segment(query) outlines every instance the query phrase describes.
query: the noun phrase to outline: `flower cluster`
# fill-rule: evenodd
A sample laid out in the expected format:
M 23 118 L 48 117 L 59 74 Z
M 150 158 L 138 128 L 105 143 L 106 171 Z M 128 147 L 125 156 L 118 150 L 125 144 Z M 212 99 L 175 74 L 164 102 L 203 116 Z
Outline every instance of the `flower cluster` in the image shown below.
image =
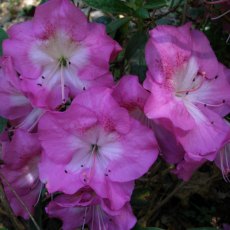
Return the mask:
M 104 25 L 88 22 L 84 14 L 68 0 L 51 0 L 37 7 L 34 18 L 30 21 L 14 25 L 8 31 L 9 38 L 3 42 L 3 55 L 0 60 L 0 115 L 8 119 L 8 127 L 1 136 L 1 159 L 3 163 L 0 173 L 7 197 L 15 214 L 24 218 L 29 218 L 28 212 L 21 206 L 22 201 L 31 213 L 38 202 L 42 190 L 46 189 L 48 193 L 46 211 L 49 216 L 60 218 L 63 223 L 63 229 L 69 230 L 87 226 L 91 229 L 129 230 L 137 223 L 129 202 L 134 186 L 134 181 L 146 173 L 157 158 L 159 149 L 163 159 L 176 166 L 173 172 L 180 178 L 188 180 L 194 171 L 206 161 L 216 161 L 221 168 L 226 178 L 229 171 L 226 150 L 223 159 L 222 148 L 229 149 L 230 128 L 223 118 L 230 110 L 230 70 L 218 62 L 206 38 L 201 32 L 191 29 L 190 23 L 180 27 L 166 26 L 159 26 L 152 30 L 146 47 L 147 75 L 142 87 L 136 76 L 124 75 L 119 82 L 115 83 L 109 69 L 109 63 L 115 59 L 121 48 L 117 42 L 113 40 L 106 34 Z

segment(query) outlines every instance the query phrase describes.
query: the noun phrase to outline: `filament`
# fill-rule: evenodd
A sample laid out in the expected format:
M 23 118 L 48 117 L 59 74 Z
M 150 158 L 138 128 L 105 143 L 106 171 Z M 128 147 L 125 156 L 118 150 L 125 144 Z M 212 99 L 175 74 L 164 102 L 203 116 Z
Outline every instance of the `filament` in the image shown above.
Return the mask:
M 65 102 L 65 98 L 64 87 L 64 81 L 63 70 L 63 66 L 61 66 L 61 75 L 60 73 L 61 79 L 61 89 L 62 101 Z

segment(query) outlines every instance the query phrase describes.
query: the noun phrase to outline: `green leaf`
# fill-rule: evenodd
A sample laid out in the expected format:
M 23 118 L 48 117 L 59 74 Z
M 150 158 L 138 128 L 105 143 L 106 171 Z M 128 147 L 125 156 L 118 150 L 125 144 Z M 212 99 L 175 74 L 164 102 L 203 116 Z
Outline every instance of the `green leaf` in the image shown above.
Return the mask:
M 6 32 L 1 28 L 0 29 L 0 55 L 2 55 L 2 45 L 3 39 L 4 41 L 7 37 L 8 39 L 8 36 Z
M 143 8 L 148 9 L 155 9 L 163 7 L 167 5 L 167 4 L 166 0 L 149 0 L 147 1 L 146 2 L 146 3 L 143 7 Z
M 3 131 L 7 123 L 7 120 L 1 117 L 0 118 L 0 133 Z
M 147 9 L 143 8 L 139 8 L 139 9 L 135 11 L 135 15 L 140 18 L 145 19 L 149 18 L 149 13 Z
M 126 3 L 120 0 L 83 0 L 86 4 L 92 7 L 103 11 L 109 13 L 129 13 L 127 14 L 133 13 L 133 10 L 125 4 Z
M 109 23 L 106 28 L 107 33 L 110 33 L 108 34 L 115 32 L 121 27 L 127 23 L 129 22 L 130 18 L 126 17 L 128 18 L 124 18 L 118 19 Z
M 102 17 L 95 18 L 94 22 L 95 22 L 106 25 L 107 26 L 112 20 L 112 18 L 107 16 L 100 16 Z
M 144 48 L 147 40 L 147 34 L 145 32 L 141 31 L 140 31 L 136 33 L 131 38 L 128 43 L 125 53 L 125 57 L 128 61 L 137 51 L 138 50 Z

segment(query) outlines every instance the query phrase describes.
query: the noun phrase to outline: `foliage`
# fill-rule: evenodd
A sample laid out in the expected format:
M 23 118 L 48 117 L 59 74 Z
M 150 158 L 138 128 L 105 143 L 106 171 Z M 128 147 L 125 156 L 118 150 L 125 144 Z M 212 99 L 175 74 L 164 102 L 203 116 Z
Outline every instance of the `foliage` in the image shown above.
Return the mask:
M 219 61 L 230 68 L 230 41 L 227 42 L 230 31 L 229 24 L 230 18 L 229 14 L 223 16 L 217 19 L 211 19 L 222 13 L 222 8 L 218 5 L 209 5 L 204 2 L 184 0 L 92 0 L 84 0 L 82 1 L 73 1 L 81 7 L 88 15 L 89 20 L 106 25 L 106 32 L 122 46 L 123 50 L 111 64 L 110 68 L 113 74 L 114 80 L 118 81 L 123 75 L 130 74 L 138 75 L 141 84 L 145 79 L 147 68 L 145 57 L 145 51 L 146 43 L 149 38 L 149 30 L 154 28 L 158 25 L 174 25 L 179 26 L 191 20 L 193 27 L 202 31 L 206 34 L 215 53 Z M 210 181 L 205 177 L 210 175 L 223 186 L 220 174 L 214 166 L 209 163 L 201 168 L 189 183 L 178 182 L 178 179 L 169 172 L 176 166 L 167 164 L 160 159 L 145 176 L 137 182 L 131 201 L 135 213 L 138 218 L 138 223 L 133 230 L 157 230 L 170 229 L 207 230 L 212 230 L 220 228 L 225 221 L 230 223 L 230 219 L 225 220 L 222 212 L 219 217 L 214 203 L 210 208 L 205 202 L 214 201 L 213 197 L 206 197 L 207 193 L 214 185 L 215 181 Z M 36 208 L 35 217 L 41 228 L 44 227 L 48 229 L 54 226 L 58 229 L 60 223 L 54 219 L 50 220 L 43 216 L 42 211 L 51 199 L 45 196 L 47 190 L 43 189 L 39 204 Z M 195 197 L 205 197 L 203 201 L 205 204 L 198 206 L 188 189 L 192 187 L 192 192 L 200 194 Z M 0 28 L 0 56 L 2 53 L 2 41 L 8 37 L 4 30 Z M 7 120 L 0 116 L 0 132 L 2 132 L 7 125 Z M 172 221 L 172 217 L 180 218 L 179 227 Z M 171 217 L 167 209 L 173 210 L 175 206 L 178 216 L 173 213 Z M 95 17 L 93 13 L 101 11 L 103 16 Z M 35 228 L 32 221 L 27 224 L 29 229 Z M 217 216 L 218 221 L 212 223 L 212 218 Z M 40 4 L 46 3 L 46 0 L 42 0 Z M 30 14 L 26 11 L 23 11 L 24 14 Z M 219 197 L 219 191 L 215 192 Z M 202 187 L 206 185 L 206 190 Z M 185 211 L 180 211 L 183 207 Z M 207 183 L 201 183 L 206 180 Z

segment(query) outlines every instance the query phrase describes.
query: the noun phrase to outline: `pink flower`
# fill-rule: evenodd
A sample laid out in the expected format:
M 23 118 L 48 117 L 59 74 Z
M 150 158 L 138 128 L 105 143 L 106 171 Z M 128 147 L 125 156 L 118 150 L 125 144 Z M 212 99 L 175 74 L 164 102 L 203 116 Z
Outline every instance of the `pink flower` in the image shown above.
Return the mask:
M 160 156 L 167 162 L 171 164 L 175 164 L 177 167 L 173 172 L 180 178 L 187 180 L 191 177 L 192 173 L 205 161 L 199 162 L 193 161 L 187 157 L 185 151 L 179 142 L 174 134 L 165 128 L 161 125 L 157 123 L 157 120 L 153 120 L 146 117 L 144 113 L 144 107 L 147 100 L 150 95 L 151 94 L 147 91 L 140 85 L 136 76 L 123 76 L 116 86 L 113 91 L 113 95 L 122 107 L 124 107 L 129 110 L 131 116 L 138 120 L 143 125 L 151 129 L 154 133 L 156 137 L 160 152 Z
M 0 98 L 1 96 L 0 105 L 0 115 L 10 120 L 21 120 L 27 116 L 32 110 L 33 109 L 30 102 L 26 97 L 21 91 L 20 86 L 20 81 L 19 77 L 13 67 L 12 61 L 10 57 L 2 57 L 0 60 Z
M 221 116 L 229 110 L 230 100 L 230 93 L 229 95 L 230 86 L 224 73 L 223 66 L 218 63 L 206 37 L 200 32 L 196 30 L 190 30 L 190 23 L 180 27 L 166 26 L 158 26 L 150 32 L 150 38 L 146 47 L 146 60 L 149 68 L 144 85 L 152 93 L 147 102 L 145 108 L 145 112 L 148 118 L 155 119 L 162 125 L 173 133 L 184 149 L 190 157 L 195 159 L 199 156 L 209 160 L 214 160 L 217 151 L 224 141 L 229 128 L 224 121 Z
M 40 157 L 41 149 L 40 144 L 37 138 L 37 134 L 30 134 L 20 129 L 15 132 L 11 141 L 6 142 L 2 142 L 2 159 L 4 164 L 0 170 L 1 174 L 5 177 L 2 180 L 7 198 L 14 212 L 17 216 L 21 216 L 26 219 L 30 218 L 29 217 L 28 213 L 25 209 L 12 191 L 13 189 L 31 212 L 33 212 L 34 207 L 39 199 L 39 194 L 42 188 L 38 175 L 38 169 L 37 165 L 39 161 Z M 10 187 L 8 183 L 11 185 Z M 6 183 L 5 178 L 7 181 Z
M 65 193 L 72 194 L 84 186 L 90 186 L 99 195 L 104 198 L 111 198 L 113 207 L 117 209 L 123 206 L 125 202 L 129 201 L 133 186 L 133 181 L 141 176 L 146 172 L 156 159 L 157 155 L 157 148 L 154 136 L 151 130 L 143 126 L 138 122 L 129 116 L 128 111 L 120 107 L 111 95 L 111 90 L 104 88 L 93 88 L 77 96 L 67 111 L 60 113 L 61 112 L 46 113 L 39 123 L 39 133 L 44 152 L 40 166 L 40 178 L 46 185 L 49 192 L 61 191 Z M 62 177 L 62 181 L 57 179 Z
M 11 58 L 5 56 L 0 59 L 0 98 L 1 96 L 0 105 L 0 116 L 4 117 L 9 120 L 11 125 L 17 128 L 25 129 L 31 132 L 35 126 L 36 126 L 37 122 L 44 112 L 40 109 L 33 107 L 30 101 L 22 91 L 20 85 L 20 78 L 14 69 Z
M 63 230 L 73 230 L 81 226 L 83 230 L 87 225 L 90 229 L 117 230 L 126 230 L 130 229 L 135 225 L 136 219 L 133 214 L 130 206 L 127 202 L 120 210 L 115 211 L 111 209 L 109 200 L 103 199 L 99 196 L 92 190 L 88 188 L 84 188 L 72 195 L 61 195 L 57 196 L 54 200 L 50 202 L 46 210 L 50 217 L 60 218 L 63 223 Z
M 86 18 L 82 12 L 78 9 L 68 0 L 51 0 L 37 7 L 34 18 L 30 21 L 24 22 L 13 26 L 8 30 L 9 38 L 4 41 L 3 48 L 4 55 L 12 56 L 16 69 L 21 75 L 21 83 L 24 91 L 26 92 L 33 104 L 39 107 L 47 107 L 52 109 L 72 98 L 81 91 L 96 85 L 104 85 L 109 86 L 113 83 L 111 74 L 109 72 L 109 61 L 113 60 L 117 53 L 121 50 L 120 46 L 107 35 L 104 26 L 96 23 L 88 23 Z

